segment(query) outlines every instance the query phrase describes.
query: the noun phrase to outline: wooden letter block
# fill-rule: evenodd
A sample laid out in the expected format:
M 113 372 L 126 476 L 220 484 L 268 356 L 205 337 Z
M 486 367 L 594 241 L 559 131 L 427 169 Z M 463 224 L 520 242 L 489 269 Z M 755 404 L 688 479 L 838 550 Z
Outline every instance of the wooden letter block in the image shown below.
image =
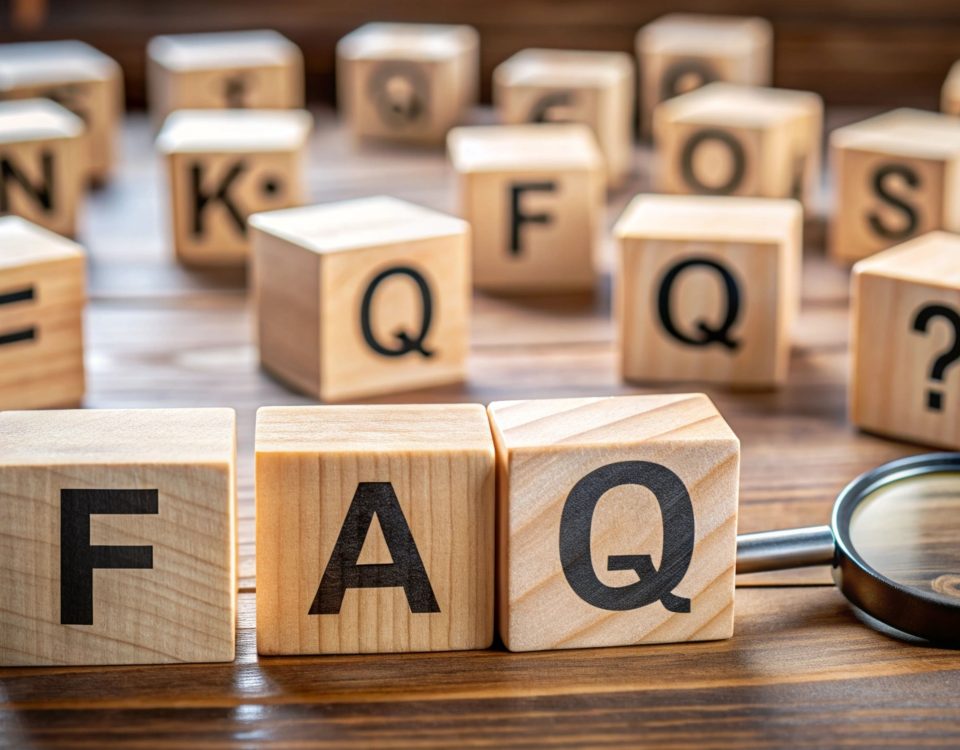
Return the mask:
M 375 653 L 489 648 L 493 638 L 494 572 L 494 448 L 484 408 L 478 405 L 408 405 L 404 406 L 269 407 L 258 411 L 256 438 L 257 585 L 257 641 L 260 654 Z
M 897 438 L 953 450 L 960 450 L 960 259 L 960 236 L 934 231 L 856 263 L 853 270 L 852 289 L 853 308 L 852 373 L 850 384 L 851 421 L 862 429 Z
M 658 163 L 656 186 L 660 192 L 680 194 L 731 195 L 750 197 L 797 198 L 810 205 L 819 187 L 823 117 L 822 100 L 816 93 L 762 88 L 720 83 L 713 83 L 658 105 L 654 115 L 654 134 Z
M 695 394 L 502 402 L 489 405 L 497 456 L 498 615 L 500 636 L 511 651 L 522 651 L 723 639 L 732 635 L 740 442 L 706 396 Z
M 86 178 L 86 162 L 83 150 L 84 125 L 82 120 L 58 104 L 44 98 L 0 103 L 0 216 L 8 214 L 18 215 L 61 235 L 72 236 L 76 233 L 77 221 Z
M 98 410 L 0 413 L 0 590 L 4 604 L 0 611 L 0 665 L 94 665 L 232 661 L 234 657 L 236 603 L 235 414 L 228 409 Z
M 641 73 L 640 90 L 642 132 L 649 135 L 654 109 L 660 102 L 712 82 L 719 81 L 756 86 L 769 86 L 772 81 L 773 41 L 772 27 L 766 20 L 758 17 L 731 17 L 673 13 L 661 17 L 641 29 L 636 36 L 636 52 Z
M 479 67 L 479 35 L 471 26 L 391 23 L 371 23 L 360 27 L 340 40 L 336 49 L 338 103 L 347 124 L 356 137 L 440 143 L 452 126 L 462 121 L 477 98 Z
M 0 45 L 0 99 L 20 99 L 49 98 L 68 109 L 84 121 L 86 129 L 83 139 L 89 177 L 95 183 L 105 182 L 113 171 L 118 150 L 120 122 L 124 105 L 123 80 L 121 67 L 113 59 L 81 41 L 53 41 Z
M 581 124 L 530 124 L 502 126 L 458 128 L 450 132 L 447 149 L 459 180 L 461 214 L 472 224 L 474 285 L 487 290 L 505 292 L 542 292 L 592 289 L 595 282 L 595 253 L 604 212 L 605 182 L 603 159 L 590 128 Z
M 83 311 L 86 299 L 85 258 L 82 248 L 74 243 L 17 217 L 0 217 L 0 410 L 79 406 L 84 394 L 83 327 Z
M 941 97 L 941 108 L 944 113 L 956 116 L 960 116 L 960 61 L 956 61 L 951 68 L 942 88 Z
M 494 97 L 500 117 L 507 124 L 547 122 L 580 122 L 591 127 L 606 161 L 608 184 L 619 185 L 630 172 L 632 163 L 635 85 L 634 63 L 626 53 L 529 49 L 517 53 L 494 70 Z
M 796 201 L 716 197 L 678 197 L 641 195 L 630 204 L 614 229 L 620 245 L 620 270 L 615 276 L 615 307 L 621 346 L 621 368 L 624 379 L 654 382 L 697 381 L 749 387 L 768 387 L 785 382 L 789 364 L 791 326 L 799 309 L 802 250 L 802 209 Z
M 293 387 L 325 401 L 337 401 L 462 381 L 466 371 L 471 297 L 469 262 L 470 228 L 464 221 L 389 197 L 376 197 L 331 204 L 257 214 L 252 217 L 254 265 L 254 298 L 258 321 L 260 357 L 262 366 Z
M 844 263 L 850 263 L 912 238 L 937 229 L 960 231 L 960 120 L 951 116 L 917 110 L 900 109 L 833 131 L 830 138 L 835 204 L 831 220 L 829 244 L 832 258 Z
M 307 143 L 312 127 L 312 117 L 303 110 L 183 110 L 174 113 L 168 118 L 157 140 L 158 149 L 167 156 L 173 241 L 178 258 L 185 263 L 197 265 L 244 265 L 249 255 L 248 217 L 252 213 L 295 206 L 305 202 L 306 190 L 304 173 Z
M 275 31 L 257 30 L 158 36 L 151 40 L 147 49 L 147 77 L 150 111 L 155 127 L 159 127 L 170 112 L 180 109 L 222 109 L 226 108 L 269 109 L 302 108 L 304 104 L 303 58 L 300 49 L 288 39 Z

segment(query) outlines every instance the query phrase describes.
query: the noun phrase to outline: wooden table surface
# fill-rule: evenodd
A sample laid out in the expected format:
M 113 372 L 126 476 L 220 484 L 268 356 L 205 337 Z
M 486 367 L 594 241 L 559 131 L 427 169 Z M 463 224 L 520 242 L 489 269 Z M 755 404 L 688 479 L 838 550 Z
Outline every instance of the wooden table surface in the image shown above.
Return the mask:
M 255 411 L 260 405 L 310 403 L 259 371 L 242 275 L 201 274 L 176 267 L 169 244 L 162 174 L 144 116 L 132 116 L 125 130 L 124 163 L 116 181 L 90 198 L 82 239 L 90 250 L 91 300 L 87 314 L 88 407 L 230 406 L 239 412 L 240 602 L 237 660 L 231 664 L 151 667 L 0 669 L 0 747 L 437 747 L 722 747 L 930 745 L 960 746 L 960 653 L 900 641 L 870 629 L 851 611 L 823 569 L 739 578 L 735 637 L 723 642 L 518 654 L 503 651 L 376 656 L 256 658 L 254 628 L 253 432 Z M 795 332 L 790 383 L 777 392 L 743 393 L 706 389 L 743 442 L 740 526 L 741 532 L 826 522 L 835 494 L 855 475 L 889 459 L 922 449 L 857 433 L 846 421 L 848 273 L 823 258 L 823 221 L 814 219 L 808 226 L 802 315 Z M 642 393 L 618 380 L 607 279 L 592 296 L 508 299 L 475 297 L 469 383 L 407 394 L 381 401 L 439 402 Z M 329 112 L 319 112 L 310 170 L 312 199 L 326 201 L 385 192 L 443 210 L 455 211 L 454 184 L 441 151 L 353 147 Z M 608 202 L 610 226 L 631 196 L 648 185 L 649 154 L 637 151 L 637 179 Z

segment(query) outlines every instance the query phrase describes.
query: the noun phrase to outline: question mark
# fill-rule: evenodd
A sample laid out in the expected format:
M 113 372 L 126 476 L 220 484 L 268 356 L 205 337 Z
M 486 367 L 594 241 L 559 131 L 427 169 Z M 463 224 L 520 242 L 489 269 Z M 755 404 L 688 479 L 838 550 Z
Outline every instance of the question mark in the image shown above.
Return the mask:
M 952 346 L 947 350 L 943 351 L 933 363 L 930 373 L 930 380 L 943 382 L 945 370 L 960 358 L 960 315 L 953 309 L 944 305 L 932 304 L 924 307 L 919 310 L 913 322 L 913 330 L 922 333 L 926 333 L 928 325 L 933 318 L 940 317 L 948 321 L 953 327 L 954 336 Z M 927 391 L 927 408 L 933 411 L 943 411 L 943 393 L 932 389 Z

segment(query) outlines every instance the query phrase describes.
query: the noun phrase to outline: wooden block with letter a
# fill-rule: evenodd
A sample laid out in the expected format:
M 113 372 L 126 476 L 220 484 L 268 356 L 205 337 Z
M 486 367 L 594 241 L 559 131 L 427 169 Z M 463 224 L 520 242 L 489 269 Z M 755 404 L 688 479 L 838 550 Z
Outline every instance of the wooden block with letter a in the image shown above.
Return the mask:
M 462 121 L 478 96 L 479 36 L 473 27 L 462 25 L 388 23 L 369 23 L 353 31 L 338 42 L 336 51 L 338 104 L 352 133 L 359 138 L 379 138 L 423 142 L 441 142 L 450 128 Z
M 221 109 L 225 108 L 266 109 L 300 108 L 304 106 L 304 81 L 302 52 L 294 43 L 274 30 L 254 30 L 157 36 L 150 40 L 147 50 L 147 79 L 150 111 L 155 127 L 159 127 L 170 112 L 180 109 Z
M 722 639 L 732 635 L 740 443 L 706 395 L 689 394 L 501 402 L 489 405 L 497 453 L 498 620 L 500 636 L 511 651 L 523 651 Z
M 230 409 L 159 409 L 141 410 L 10 411 L 0 413 L 0 591 L 4 604 L 0 611 L 0 666 L 145 664 L 231 661 L 234 657 L 236 604 L 235 415 Z
M 376 197 L 258 214 L 249 219 L 253 233 L 254 299 L 258 322 L 261 365 L 294 388 L 329 402 L 457 382 L 465 376 L 471 296 L 469 262 L 470 228 L 462 220 L 389 197 Z
M 71 236 L 75 235 L 86 175 L 86 160 L 83 151 L 84 122 L 61 106 L 47 99 L 32 99 L 18 101 L 0 102 L 0 216 L 9 214 L 18 215 L 61 235 Z
M 304 173 L 308 138 L 312 128 L 312 117 L 303 110 L 180 110 L 168 118 L 157 140 L 157 148 L 166 155 L 172 235 L 177 255 L 184 263 L 199 265 L 244 265 L 249 255 L 249 233 L 246 220 L 252 213 L 301 205 L 305 201 L 306 189 Z
M 653 111 L 660 102 L 712 82 L 720 81 L 753 86 L 768 86 L 772 83 L 773 35 L 770 22 L 758 17 L 716 16 L 670 12 L 641 28 L 636 37 L 636 51 L 640 69 L 641 130 L 645 135 L 650 133 Z
M 603 214 L 605 186 L 603 159 L 591 130 L 584 124 L 527 124 L 502 126 L 457 128 L 448 135 L 448 151 L 459 181 L 461 214 L 472 224 L 474 284 L 481 289 L 504 292 L 544 292 L 592 289 L 596 280 L 595 255 Z
M 51 41 L 0 45 L 0 99 L 18 99 L 49 98 L 68 109 L 84 121 L 86 129 L 83 139 L 89 175 L 93 182 L 102 183 L 108 179 L 115 165 L 119 144 L 119 130 L 124 101 L 122 70 L 115 60 L 81 41 Z
M 507 124 L 538 122 L 580 122 L 591 127 L 605 159 L 609 185 L 619 185 L 627 177 L 632 166 L 635 86 L 634 63 L 626 53 L 528 49 L 515 54 L 494 70 L 494 97 L 500 117 Z
M 797 201 L 719 197 L 639 195 L 628 207 L 616 225 L 620 266 L 615 278 L 615 308 L 619 331 L 622 376 L 628 380 L 655 382 L 700 381 L 747 387 L 770 387 L 786 381 L 790 352 L 790 330 L 799 310 L 802 251 L 802 209 Z
M 85 254 L 79 245 L 17 217 L 0 217 L 0 410 L 79 406 L 84 394 L 83 312 L 86 299 Z
M 266 407 L 258 411 L 256 438 L 257 587 L 257 641 L 260 654 L 384 653 L 488 648 L 493 640 L 494 571 L 494 448 L 484 408 L 478 405 L 403 405 L 389 406 Z
M 934 230 L 960 231 L 960 119 L 947 115 L 919 110 L 899 109 L 832 131 L 830 138 L 835 207 L 830 223 L 829 246 L 831 256 L 840 262 L 851 263 L 899 243 Z
M 858 262 L 853 268 L 852 291 L 852 370 L 850 384 L 850 420 L 862 429 L 905 440 L 960 451 L 960 262 L 960 236 L 937 230 Z
M 952 66 L 946 78 L 941 91 L 941 109 L 944 113 L 956 116 L 960 116 L 960 61 L 956 61 Z

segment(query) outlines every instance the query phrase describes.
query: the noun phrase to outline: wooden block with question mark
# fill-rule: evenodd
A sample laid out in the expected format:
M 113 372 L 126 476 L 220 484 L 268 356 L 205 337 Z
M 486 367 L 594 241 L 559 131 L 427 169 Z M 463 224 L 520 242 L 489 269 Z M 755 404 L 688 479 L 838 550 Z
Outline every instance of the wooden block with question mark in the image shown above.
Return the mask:
M 960 259 L 960 236 L 940 231 L 923 235 L 855 264 L 852 282 L 853 317 L 850 404 L 851 421 L 862 429 L 900 439 L 953 450 L 960 449 Z

